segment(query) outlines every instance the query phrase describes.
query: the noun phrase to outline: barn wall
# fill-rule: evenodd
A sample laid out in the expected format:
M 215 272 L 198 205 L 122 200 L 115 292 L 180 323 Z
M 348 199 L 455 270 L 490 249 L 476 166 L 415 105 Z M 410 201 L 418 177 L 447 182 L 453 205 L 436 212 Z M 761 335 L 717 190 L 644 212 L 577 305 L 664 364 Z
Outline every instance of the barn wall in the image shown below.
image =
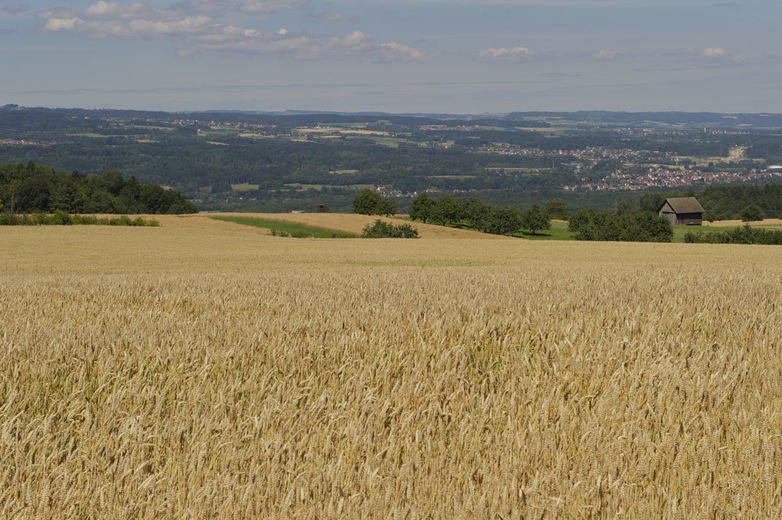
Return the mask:
M 685 213 L 678 215 L 678 220 L 680 225 L 702 225 L 702 213 Z

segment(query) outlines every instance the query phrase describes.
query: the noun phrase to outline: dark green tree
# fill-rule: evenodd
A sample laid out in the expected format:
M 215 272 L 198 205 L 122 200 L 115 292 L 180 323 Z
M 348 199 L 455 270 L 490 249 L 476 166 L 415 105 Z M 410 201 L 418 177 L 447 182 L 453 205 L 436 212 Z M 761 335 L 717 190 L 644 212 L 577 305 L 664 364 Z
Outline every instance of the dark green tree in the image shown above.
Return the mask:
M 412 200 L 409 215 L 411 219 L 421 221 L 425 223 L 431 220 L 433 211 L 438 202 L 426 193 L 422 193 Z
M 462 209 L 461 205 L 457 200 L 450 196 L 444 196 L 439 199 L 432 212 L 431 221 L 440 225 L 453 225 L 458 223 L 462 217 Z
M 44 166 L 28 163 L 26 164 L 12 164 L 0 166 L 0 194 L 9 203 L 11 212 L 30 213 L 49 213 L 60 211 L 71 213 L 190 213 L 197 211 L 196 207 L 179 192 L 150 184 L 141 184 L 133 178 L 127 181 L 117 171 L 98 175 L 66 174 Z
M 397 225 L 377 219 L 374 224 L 365 226 L 362 233 L 362 238 L 418 238 L 418 234 L 417 230 L 407 223 Z
M 745 222 L 760 221 L 764 219 L 765 215 L 762 209 L 756 204 L 752 204 L 744 208 L 741 212 L 741 219 Z
M 485 227 L 487 219 L 491 213 L 491 207 L 474 197 L 459 200 L 460 212 L 460 219 L 464 221 L 468 227 L 481 230 Z
M 377 193 L 369 189 L 364 189 L 354 197 L 352 204 L 354 213 L 368 215 L 392 215 L 396 213 L 396 203 L 392 199 L 384 197 Z
M 569 222 L 569 230 L 576 233 L 575 239 L 580 240 L 609 241 L 670 242 L 673 235 L 673 229 L 670 223 L 664 218 L 650 212 L 621 215 L 613 212 L 598 212 L 591 210 L 581 210 L 572 217 Z
M 391 216 L 396 214 L 397 210 L 396 203 L 393 199 L 386 197 L 381 197 L 380 204 L 378 208 L 378 214 L 386 216 Z
M 522 227 L 528 230 L 534 235 L 540 230 L 545 230 L 550 228 L 550 220 L 547 214 L 542 210 L 538 204 L 534 204 L 523 214 Z
M 519 232 L 523 226 L 523 214 L 518 208 L 499 206 L 490 206 L 487 211 L 483 227 L 480 229 L 484 232 L 501 235 L 507 235 Z

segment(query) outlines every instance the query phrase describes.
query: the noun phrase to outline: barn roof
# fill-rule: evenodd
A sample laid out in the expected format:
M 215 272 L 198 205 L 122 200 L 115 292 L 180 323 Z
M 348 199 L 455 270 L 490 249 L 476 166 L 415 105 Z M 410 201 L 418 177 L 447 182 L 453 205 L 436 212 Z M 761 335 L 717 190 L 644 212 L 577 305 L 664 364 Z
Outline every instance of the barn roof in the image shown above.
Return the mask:
M 676 214 L 695 213 L 703 213 L 704 209 L 695 197 L 676 197 L 674 198 L 668 198 L 658 210 L 663 207 L 667 201 Z

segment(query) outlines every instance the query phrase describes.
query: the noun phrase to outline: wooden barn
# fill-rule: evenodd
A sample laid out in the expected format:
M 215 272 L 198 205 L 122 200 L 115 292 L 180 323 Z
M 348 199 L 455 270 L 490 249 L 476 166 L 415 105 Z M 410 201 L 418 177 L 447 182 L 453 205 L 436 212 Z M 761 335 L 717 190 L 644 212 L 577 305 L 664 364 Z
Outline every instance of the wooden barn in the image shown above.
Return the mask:
M 704 209 L 695 197 L 677 197 L 675 198 L 667 198 L 658 210 L 658 214 L 670 221 L 672 225 L 702 225 Z

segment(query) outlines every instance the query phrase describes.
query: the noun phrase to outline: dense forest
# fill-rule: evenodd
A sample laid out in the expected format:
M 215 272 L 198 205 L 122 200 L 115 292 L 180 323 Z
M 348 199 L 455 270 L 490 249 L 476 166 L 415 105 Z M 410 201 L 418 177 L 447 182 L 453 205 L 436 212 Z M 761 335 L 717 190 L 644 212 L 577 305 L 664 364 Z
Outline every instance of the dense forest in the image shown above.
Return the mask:
M 179 192 L 153 184 L 143 184 L 133 177 L 126 179 L 120 172 L 110 171 L 95 175 L 59 172 L 49 167 L 28 162 L 27 164 L 14 164 L 0 165 L 0 200 L 4 211 L 12 213 L 52 213 L 60 211 L 79 214 L 179 214 L 197 212 L 196 207 Z

